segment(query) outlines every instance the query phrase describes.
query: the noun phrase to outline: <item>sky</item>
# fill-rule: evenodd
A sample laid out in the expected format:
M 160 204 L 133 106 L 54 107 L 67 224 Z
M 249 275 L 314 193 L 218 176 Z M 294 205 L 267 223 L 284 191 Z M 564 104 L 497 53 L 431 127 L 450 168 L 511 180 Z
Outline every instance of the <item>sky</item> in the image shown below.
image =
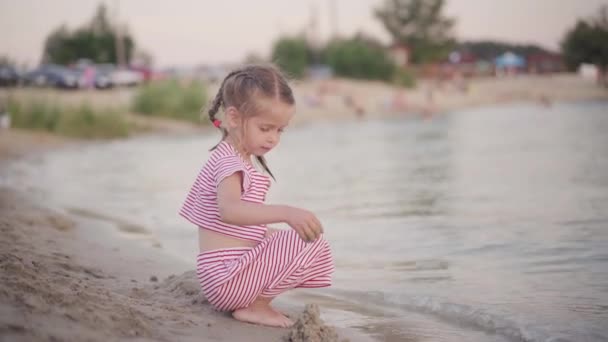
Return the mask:
M 388 44 L 390 38 L 379 21 L 373 17 L 373 9 L 382 4 L 383 0 L 311 0 L 307 1 L 281 0 L 105 0 L 0 0 L 0 56 L 8 56 L 22 64 L 35 65 L 39 62 L 46 36 L 63 23 L 73 30 L 89 21 L 99 3 L 104 2 L 120 22 L 125 23 L 138 46 L 153 56 L 155 65 L 161 67 L 240 62 L 251 52 L 263 57 L 269 56 L 273 40 L 283 34 L 294 34 L 302 31 L 310 21 L 312 12 L 317 14 L 319 36 L 322 41 L 330 37 L 335 27 L 340 35 L 346 36 L 362 31 Z M 556 51 L 565 31 L 574 25 L 577 19 L 592 16 L 601 5 L 608 5 L 608 0 L 447 0 L 444 14 L 457 20 L 454 30 L 455 37 L 462 40 L 492 39 L 516 43 L 534 43 Z M 335 8 L 333 17 L 330 8 Z

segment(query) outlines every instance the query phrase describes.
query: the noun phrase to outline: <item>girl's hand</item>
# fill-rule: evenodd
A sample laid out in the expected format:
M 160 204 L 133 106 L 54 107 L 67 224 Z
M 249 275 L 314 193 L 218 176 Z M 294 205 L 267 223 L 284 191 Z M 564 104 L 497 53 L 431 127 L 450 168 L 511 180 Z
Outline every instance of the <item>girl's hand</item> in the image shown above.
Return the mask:
M 323 233 L 323 229 L 319 220 L 313 213 L 306 210 L 295 208 L 290 207 L 288 211 L 286 219 L 286 223 L 293 229 L 297 232 L 301 239 L 308 242 L 311 242 L 315 240 Z

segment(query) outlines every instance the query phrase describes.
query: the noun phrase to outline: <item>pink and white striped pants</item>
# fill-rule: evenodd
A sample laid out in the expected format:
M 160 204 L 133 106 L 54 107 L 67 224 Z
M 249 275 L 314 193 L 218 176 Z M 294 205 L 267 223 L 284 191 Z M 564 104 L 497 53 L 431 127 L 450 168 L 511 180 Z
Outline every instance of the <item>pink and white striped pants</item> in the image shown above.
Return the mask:
M 283 230 L 275 233 L 261 242 L 256 247 L 242 247 L 216 250 L 200 253 L 197 259 L 197 275 L 204 293 L 209 302 L 219 311 L 231 311 L 249 306 L 258 297 L 274 297 L 287 290 L 294 288 L 313 288 L 330 286 L 334 266 L 329 244 L 322 236 L 313 242 L 305 242 L 292 230 Z

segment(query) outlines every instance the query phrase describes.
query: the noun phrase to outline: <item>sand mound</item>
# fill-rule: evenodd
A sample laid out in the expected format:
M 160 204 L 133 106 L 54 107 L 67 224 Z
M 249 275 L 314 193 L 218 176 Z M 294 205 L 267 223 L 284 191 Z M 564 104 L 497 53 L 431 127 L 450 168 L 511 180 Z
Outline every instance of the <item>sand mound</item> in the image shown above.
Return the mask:
M 200 285 L 196 277 L 195 271 L 188 271 L 178 276 L 172 275 L 168 277 L 155 287 L 158 291 L 162 289 L 165 292 L 170 294 L 176 298 L 185 298 L 191 300 L 198 299 L 201 295 Z
M 187 271 L 180 275 L 171 275 L 152 287 L 151 292 L 154 294 L 150 297 L 157 298 L 161 297 L 171 303 L 182 306 L 195 306 L 198 304 L 206 304 L 207 300 L 200 289 L 200 285 L 196 275 L 195 271 Z
M 1 255 L 0 270 L 6 275 L 0 293 L 0 303 L 17 307 L 23 313 L 35 319 L 31 322 L 18 320 L 18 316 L 11 319 L 12 314 L 4 312 L 3 320 L 8 320 L 11 326 L 21 331 L 28 332 L 42 340 L 65 337 L 65 332 L 54 332 L 54 326 L 69 323 L 78 326 L 78 331 L 71 331 L 71 335 L 86 339 L 96 335 L 95 331 L 112 331 L 123 336 L 150 336 L 150 326 L 145 314 L 133 307 L 132 301 L 128 298 L 115 299 L 116 294 L 111 293 L 94 280 L 106 278 L 101 271 L 75 265 L 69 256 L 60 254 L 41 256 L 31 254 L 27 257 L 22 257 L 23 253 L 16 253 L 10 251 Z
M 320 312 L 318 306 L 313 304 L 307 304 L 304 311 L 299 317 L 289 332 L 284 338 L 284 341 L 291 342 L 338 342 L 339 340 L 337 333 L 333 327 L 325 325 L 320 316 Z M 348 341 L 346 338 L 342 342 Z

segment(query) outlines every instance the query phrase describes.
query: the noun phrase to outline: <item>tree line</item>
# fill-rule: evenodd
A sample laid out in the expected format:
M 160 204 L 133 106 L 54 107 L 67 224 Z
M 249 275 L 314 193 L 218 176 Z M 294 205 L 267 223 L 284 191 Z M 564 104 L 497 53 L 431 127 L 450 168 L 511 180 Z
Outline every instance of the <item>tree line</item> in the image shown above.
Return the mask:
M 493 41 L 457 42 L 451 33 L 456 21 L 444 15 L 445 0 L 385 0 L 373 10 L 373 15 L 389 33 L 393 44 L 407 46 L 410 50 L 410 62 L 418 65 L 445 60 L 451 50 L 468 51 L 482 59 L 491 59 L 507 51 L 525 55 L 536 53 L 548 53 L 547 49 L 534 45 L 519 45 Z M 348 37 L 336 37 L 323 46 L 316 48 L 311 46 L 304 35 L 279 37 L 273 45 L 270 58 L 294 77 L 302 77 L 310 65 L 320 64 L 329 65 L 337 76 L 391 81 L 399 71 L 387 53 L 387 47 L 378 40 L 361 33 Z M 134 38 L 127 32 L 120 32 L 109 19 L 106 7 L 101 4 L 90 22 L 82 27 L 71 31 L 63 25 L 49 33 L 44 45 L 43 62 L 67 64 L 84 57 L 98 63 L 119 63 L 117 49 L 121 47 L 126 64 L 132 60 L 136 45 Z M 565 33 L 561 46 L 561 53 L 568 68 L 573 71 L 582 63 L 592 63 L 605 72 L 608 66 L 608 6 L 602 6 L 595 18 L 579 19 L 575 25 Z

